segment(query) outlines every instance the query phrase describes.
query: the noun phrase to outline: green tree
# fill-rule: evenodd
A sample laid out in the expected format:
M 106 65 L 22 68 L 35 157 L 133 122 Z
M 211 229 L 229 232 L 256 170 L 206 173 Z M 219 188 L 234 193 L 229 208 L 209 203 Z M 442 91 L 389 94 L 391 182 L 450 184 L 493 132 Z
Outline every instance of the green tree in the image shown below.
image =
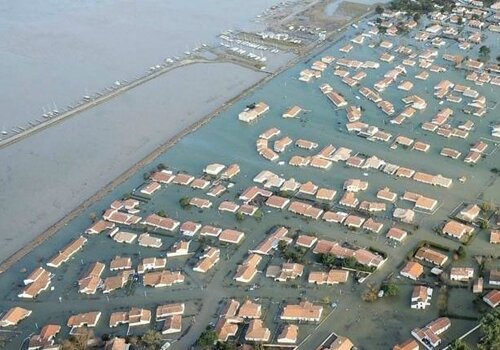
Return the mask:
M 399 294 L 400 290 L 398 286 L 394 282 L 390 282 L 385 286 L 384 291 L 385 295 L 390 296 L 395 296 Z
M 190 208 L 190 200 L 192 200 L 188 197 L 183 197 L 179 199 L 179 203 L 182 209 L 186 209 Z
M 484 335 L 479 345 L 479 349 L 484 350 L 496 349 L 500 349 L 500 309 L 494 309 L 494 310 L 483 316 L 480 322 L 481 324 L 481 330 Z
M 369 284 L 362 294 L 362 300 L 366 302 L 373 302 L 378 299 L 378 289 L 375 285 L 371 284 Z
M 219 342 L 217 345 L 217 350 L 236 350 L 237 348 L 236 344 L 232 342 L 228 342 L 222 343 Z
M 420 12 L 419 14 L 418 12 L 413 15 L 413 19 L 415 22 L 419 22 L 419 21 L 421 18 Z
M 466 256 L 466 251 L 465 249 L 461 244 L 458 249 L 456 251 L 457 256 L 461 259 L 465 258 Z
M 379 15 L 383 13 L 384 12 L 384 8 L 380 5 L 377 5 L 375 10 L 378 15 L 379 13 Z
M 240 222 L 241 222 L 245 219 L 244 214 L 240 212 L 236 212 L 235 216 L 237 221 Z
M 205 330 L 200 336 L 197 342 L 198 345 L 205 349 L 208 349 L 212 347 L 216 342 L 218 337 L 217 336 L 216 332 L 212 330 Z
M 162 342 L 161 333 L 152 329 L 150 329 L 142 336 L 141 341 L 145 347 L 146 346 L 149 349 L 157 349 L 161 346 Z
M 482 61 L 488 61 L 491 50 L 488 46 L 486 46 L 484 45 L 480 47 L 479 52 L 479 59 Z
M 464 341 L 460 339 L 456 339 L 456 340 L 452 342 L 448 348 L 448 350 L 470 350 L 470 348 Z

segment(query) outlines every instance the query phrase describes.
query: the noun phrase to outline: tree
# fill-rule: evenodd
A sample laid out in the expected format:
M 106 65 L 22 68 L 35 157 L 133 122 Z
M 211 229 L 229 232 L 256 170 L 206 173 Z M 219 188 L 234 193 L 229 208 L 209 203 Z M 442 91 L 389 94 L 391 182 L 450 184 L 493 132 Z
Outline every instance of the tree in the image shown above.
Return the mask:
M 375 10 L 378 15 L 379 13 L 379 15 L 383 13 L 384 12 L 384 8 L 380 5 L 377 5 Z
M 240 222 L 241 222 L 245 219 L 244 214 L 240 212 L 236 212 L 235 216 L 237 221 Z
M 89 214 L 89 217 L 93 224 L 94 223 L 97 221 L 97 214 L 94 212 L 93 212 Z
M 183 197 L 179 199 L 179 203 L 182 209 L 187 209 L 191 206 L 190 203 L 190 198 L 188 197 Z
M 448 348 L 448 350 L 470 350 L 470 348 L 464 341 L 460 339 L 457 339 L 453 342 L 452 342 Z
M 461 245 L 460 245 L 458 249 L 456 251 L 457 256 L 461 259 L 465 258 L 466 254 L 465 248 Z
M 218 337 L 215 331 L 208 329 L 210 330 L 205 330 L 200 336 L 197 342 L 198 345 L 205 349 L 209 349 L 210 348 L 214 345 L 218 338 Z
M 484 335 L 479 345 L 479 349 L 483 350 L 496 349 L 500 348 L 500 309 L 496 309 L 483 316 L 480 322 L 481 324 L 481 330 Z
M 479 52 L 479 57 L 481 61 L 488 61 L 491 50 L 488 46 L 483 45 L 483 46 L 480 47 Z
M 489 227 L 489 222 L 487 220 L 481 219 L 479 223 L 480 228 L 483 229 L 488 229 Z
M 152 329 L 150 329 L 142 336 L 141 341 L 148 349 L 158 349 L 160 346 L 162 342 L 161 333 Z
M 235 350 L 237 349 L 236 344 L 232 343 L 233 342 L 229 342 L 221 343 L 219 342 L 217 345 L 217 350 Z
M 418 22 L 421 18 L 421 17 L 420 13 L 415 13 L 413 16 L 413 20 L 416 22 Z
M 395 296 L 399 294 L 399 287 L 393 282 L 391 282 L 387 284 L 384 289 L 385 295 L 390 296 Z
M 335 265 L 336 259 L 336 257 L 332 254 L 328 254 L 319 254 L 318 257 L 318 261 L 323 265 L 327 267 L 331 267 Z
M 366 302 L 373 302 L 378 299 L 378 289 L 375 285 L 371 284 L 369 284 L 362 294 L 362 300 Z

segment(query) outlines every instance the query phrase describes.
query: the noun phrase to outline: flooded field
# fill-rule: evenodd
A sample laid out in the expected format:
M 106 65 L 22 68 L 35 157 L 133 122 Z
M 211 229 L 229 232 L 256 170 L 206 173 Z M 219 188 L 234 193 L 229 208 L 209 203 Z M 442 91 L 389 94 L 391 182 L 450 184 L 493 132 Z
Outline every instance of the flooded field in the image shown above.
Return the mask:
M 283 73 L 231 107 L 198 131 L 184 138 L 175 146 L 76 219 L 0 277 L 1 310 L 17 305 L 34 310 L 28 321 L 20 324 L 9 348 L 17 348 L 26 336 L 47 322 L 64 324 L 70 315 L 78 312 L 105 310 L 95 333 L 126 334 L 126 328 L 111 329 L 106 325 L 110 313 L 131 306 L 150 308 L 169 302 L 189 302 L 188 333 L 172 347 L 185 350 L 193 343 L 208 323 L 216 321 L 215 311 L 223 298 L 261 298 L 265 315 L 264 319 L 274 336 L 281 323 L 276 319 L 280 303 L 296 301 L 302 298 L 325 305 L 325 317 L 320 325 L 300 326 L 299 339 L 305 341 L 299 349 L 313 349 L 332 332 L 349 337 L 359 349 L 384 350 L 411 337 L 411 329 L 423 326 L 440 315 L 437 303 L 437 289 L 430 306 L 425 311 L 409 309 L 412 284 L 408 280 L 396 279 L 400 289 L 399 296 L 382 298 L 373 303 L 362 303 L 361 294 L 367 283 L 380 283 L 390 274 L 398 275 L 408 254 L 424 239 L 454 249 L 458 249 L 458 242 L 433 232 L 460 204 L 487 200 L 499 201 L 500 180 L 491 170 L 499 164 L 498 140 L 491 140 L 490 123 L 498 121 L 498 88 L 490 85 L 477 86 L 466 80 L 464 71 L 456 70 L 439 56 L 434 63 L 448 67 L 446 72 L 433 74 L 424 82 L 414 79 L 420 68 L 408 66 L 405 79 L 416 84 L 411 93 L 423 97 L 428 103 L 427 108 L 400 126 L 389 123 L 387 118 L 375 105 L 359 95 L 357 88 L 348 88 L 329 68 L 315 81 L 307 83 L 297 80 L 300 72 L 325 55 L 375 62 L 385 50 L 379 47 L 357 46 L 346 55 L 338 50 L 359 32 L 369 30 L 366 24 L 350 29 L 341 41 Z M 171 218 L 184 222 L 189 220 L 225 228 L 235 228 L 246 233 L 245 240 L 238 246 L 224 244 L 214 239 L 207 243 L 221 248 L 221 260 L 206 277 L 193 272 L 191 266 L 198 260 L 191 256 L 167 259 L 167 269 L 184 271 L 186 282 L 172 287 L 152 289 L 137 283 L 106 296 L 101 293 L 88 297 L 78 294 L 75 283 L 95 260 L 109 263 L 116 255 L 131 256 L 135 267 L 143 257 L 162 256 L 181 237 L 180 233 L 150 232 L 163 240 L 162 249 L 144 248 L 134 244 L 118 244 L 104 234 L 93 236 L 75 258 L 58 269 L 52 269 L 54 290 L 43 292 L 34 302 L 17 299 L 23 277 L 53 256 L 54 252 L 84 232 L 91 224 L 92 213 L 98 216 L 114 201 L 144 185 L 144 176 L 162 163 L 174 172 L 183 171 L 199 178 L 205 165 L 215 162 L 227 165 L 237 162 L 242 170 L 232 181 L 234 185 L 219 198 L 207 197 L 204 191 L 170 184 L 140 203 L 140 215 L 144 217 L 162 210 Z M 246 217 L 241 221 L 233 214 L 219 212 L 217 208 L 223 200 L 235 201 L 244 189 L 254 184 L 253 179 L 261 170 L 269 170 L 286 179 L 293 178 L 302 183 L 310 180 L 320 187 L 335 189 L 338 194 L 330 204 L 337 209 L 345 179 L 356 178 L 369 182 L 369 188 L 358 196 L 360 200 L 375 200 L 376 191 L 387 185 L 400 196 L 407 190 L 439 200 L 439 207 L 432 215 L 416 212 L 416 224 L 402 245 L 389 244 L 384 236 L 391 223 L 392 204 L 387 212 L 376 216 L 386 226 L 380 235 L 360 230 L 348 230 L 343 225 L 303 219 L 289 212 L 262 207 L 262 219 Z M 278 283 L 260 273 L 252 282 L 252 290 L 233 281 L 234 269 L 276 224 L 290 227 L 292 238 L 297 231 L 313 233 L 320 238 L 381 250 L 388 255 L 387 261 L 361 286 L 350 277 L 348 283 L 331 287 L 317 287 L 307 283 L 308 272 L 322 268 L 314 263 L 316 257 L 309 251 L 305 256 L 306 268 L 303 276 L 295 281 Z M 255 143 L 259 135 L 273 126 L 280 129 L 280 137 L 287 135 L 294 140 L 301 138 L 317 142 L 320 149 L 329 144 L 351 148 L 355 153 L 374 155 L 391 163 L 452 178 L 454 184 L 449 188 L 436 187 L 373 170 L 361 170 L 337 162 L 328 170 L 292 167 L 287 163 L 292 155 L 310 155 L 314 153 L 291 146 L 279 156 L 283 164 L 267 161 L 256 152 Z M 394 136 L 403 135 L 431 144 L 430 150 L 425 154 L 401 147 L 390 149 L 391 142 L 370 141 L 347 132 L 345 110 L 336 110 L 318 87 L 327 82 L 341 93 L 349 103 L 363 107 L 363 122 L 382 128 Z M 481 118 L 460 112 L 466 101 L 456 106 L 446 101 L 442 106 L 433 95 L 433 86 L 443 79 L 473 87 L 488 100 L 488 113 Z M 446 309 L 453 325 L 443 336 L 443 345 L 477 325 L 478 310 L 471 303 L 477 297 L 468 289 L 456 287 L 449 292 Z M 420 128 L 421 123 L 429 120 L 447 105 L 454 109 L 453 126 L 470 119 L 476 124 L 467 139 L 441 137 Z M 467 256 L 459 261 L 452 261 L 451 266 L 477 266 L 474 255 L 490 255 L 498 257 L 498 249 L 489 243 L 489 231 L 478 229 L 467 247 Z M 488 144 L 488 155 L 475 166 L 441 156 L 440 151 L 445 145 L 466 154 L 471 144 L 481 139 Z M 248 104 L 265 101 L 271 109 L 253 124 L 238 121 L 238 115 Z M 210 209 L 184 209 L 178 204 L 181 198 L 194 196 L 212 200 Z M 397 89 L 395 83 L 383 92 L 384 98 L 392 102 L 398 112 L 404 109 L 402 98 L 409 94 Z M 369 70 L 361 85 L 370 87 L 395 65 L 381 62 L 378 70 Z M 388 39 L 396 45 L 405 44 L 420 52 L 429 47 L 414 40 L 414 32 Z M 281 115 L 293 105 L 301 106 L 306 112 L 297 119 L 284 119 Z M 499 35 L 489 33 L 485 43 L 492 48 L 491 57 L 497 57 L 500 52 L 494 45 Z M 195 235 L 190 250 L 198 254 L 206 241 Z M 439 279 L 430 275 L 430 265 L 425 265 L 426 281 L 432 284 Z M 450 40 L 445 48 L 448 53 L 458 52 L 457 43 Z M 398 199 L 395 205 L 409 208 L 409 203 Z M 141 234 L 145 227 L 139 226 L 128 230 Z M 494 258 L 486 270 L 499 265 Z M 305 337 L 312 329 L 316 330 L 314 337 Z M 462 175 L 468 179 L 464 184 L 457 180 Z M 376 44 L 381 40 L 377 37 L 367 40 Z M 477 50 L 467 53 L 472 57 L 477 56 Z M 63 326 L 62 336 L 70 330 Z M 333 301 L 338 305 L 334 309 L 329 305 Z M 196 323 L 189 320 L 196 313 Z M 258 267 L 262 271 L 268 261 Z M 104 277 L 113 274 L 106 270 Z M 396 65 L 403 58 L 396 57 Z

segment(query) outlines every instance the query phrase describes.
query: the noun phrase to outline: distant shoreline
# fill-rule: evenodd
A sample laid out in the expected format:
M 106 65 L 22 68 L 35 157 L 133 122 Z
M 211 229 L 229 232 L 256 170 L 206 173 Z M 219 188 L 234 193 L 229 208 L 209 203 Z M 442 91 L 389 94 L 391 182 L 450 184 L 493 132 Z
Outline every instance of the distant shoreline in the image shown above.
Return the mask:
M 370 8 L 368 11 L 354 18 L 342 26 L 336 31 L 331 33 L 326 40 L 318 44 L 313 45 L 302 53 L 291 60 L 273 72 L 242 91 L 236 96 L 223 103 L 220 107 L 201 118 L 200 120 L 185 128 L 140 160 L 84 201 L 74 209 L 48 228 L 27 244 L 4 260 L 0 264 L 0 274 L 5 272 L 40 245 L 53 236 L 68 223 L 74 219 L 85 210 L 103 198 L 117 187 L 133 176 L 142 168 L 150 164 L 176 144 L 183 138 L 202 127 L 238 101 L 283 72 L 297 64 L 306 57 L 315 55 L 324 51 L 327 47 L 331 46 L 336 37 L 342 35 L 342 31 L 354 23 L 368 16 L 374 12 L 374 8 Z M 202 64 L 221 63 L 217 61 L 212 62 L 204 62 Z

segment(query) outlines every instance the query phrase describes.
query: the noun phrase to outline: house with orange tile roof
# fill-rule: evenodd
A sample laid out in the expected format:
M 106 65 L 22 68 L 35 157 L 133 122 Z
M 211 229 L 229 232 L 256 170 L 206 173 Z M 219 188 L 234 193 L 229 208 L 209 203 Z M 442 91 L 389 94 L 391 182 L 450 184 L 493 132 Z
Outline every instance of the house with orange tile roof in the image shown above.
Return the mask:
M 366 201 L 362 201 L 359 206 L 359 209 L 362 210 L 370 212 L 385 212 L 386 210 L 386 204 L 381 202 L 374 202 Z
M 89 327 L 95 327 L 97 324 L 101 316 L 101 312 L 100 311 L 96 311 L 94 312 L 90 312 L 78 314 L 70 316 L 67 322 L 67 326 L 76 329 L 84 326 Z
M 307 301 L 303 301 L 298 304 L 289 304 L 284 307 L 280 316 L 280 320 L 291 321 L 319 322 L 323 311 L 323 307 L 319 305 L 315 305 L 312 303 Z
M 348 270 L 333 269 L 327 272 L 317 271 L 311 271 L 308 277 L 308 283 L 313 283 L 319 285 L 324 285 L 322 284 L 331 285 L 347 282 L 349 274 Z
M 417 262 L 413 261 L 409 261 L 405 266 L 400 272 L 401 275 L 408 278 L 413 280 L 417 280 L 424 272 L 424 269 L 422 265 Z
M 450 271 L 450 280 L 455 281 L 467 281 L 473 278 L 474 276 L 474 268 L 468 267 L 452 267 Z
M 223 193 L 227 191 L 227 188 L 223 185 L 219 183 L 211 188 L 206 194 L 208 195 L 206 196 L 216 197 L 220 197 Z
M 164 322 L 161 333 L 164 335 L 176 333 L 180 333 L 182 330 L 182 316 L 180 315 L 175 315 L 167 317 L 164 321 Z
M 115 290 L 123 288 L 128 281 L 130 277 L 134 274 L 134 270 L 126 270 L 119 272 L 117 275 L 108 277 L 104 279 L 102 290 L 103 290 L 103 294 L 108 294 Z
M 238 164 L 234 163 L 234 164 L 229 165 L 222 173 L 220 177 L 225 180 L 229 180 L 236 176 L 240 171 L 240 167 Z
M 331 335 L 331 336 L 327 338 L 323 344 L 319 346 L 316 350 L 352 350 L 354 347 L 354 345 L 350 339 L 346 337 L 342 336 L 338 336 L 334 334 Z
M 167 184 L 171 183 L 175 176 L 173 175 L 171 171 L 164 169 L 163 170 L 154 172 L 150 177 L 151 180 L 155 182 L 163 184 Z
M 357 198 L 355 193 L 350 191 L 346 191 L 340 200 L 339 199 L 339 204 L 348 207 L 355 208 L 357 207 L 359 203 L 359 199 Z
M 220 249 L 219 249 L 212 247 L 206 247 L 205 251 L 194 268 L 193 267 L 193 271 L 199 272 L 202 273 L 206 273 L 216 265 L 220 258 Z
M 54 257 L 47 263 L 47 266 L 57 268 L 67 261 L 75 254 L 86 244 L 87 240 L 85 237 L 81 236 L 74 240 L 70 243 Z
M 250 254 L 241 265 L 238 265 L 234 279 L 239 282 L 245 283 L 249 283 L 253 279 L 257 273 L 257 267 L 262 259 L 261 255 L 255 254 Z
M 101 276 L 105 268 L 105 264 L 99 262 L 95 262 L 90 266 L 89 270 L 85 276 L 78 281 L 79 289 L 79 293 L 88 294 L 92 295 L 96 293 L 97 289 L 102 283 Z
M 234 336 L 237 334 L 238 328 L 238 324 L 236 324 L 227 319 L 223 318 L 221 318 L 217 323 L 215 327 L 215 333 L 216 331 L 218 337 L 218 341 L 222 342 L 226 342 L 229 338 Z
M 212 202 L 206 199 L 196 197 L 192 197 L 189 201 L 189 205 L 202 209 L 206 209 L 211 207 L 212 206 Z
M 458 218 L 464 221 L 471 222 L 473 222 L 479 215 L 481 211 L 480 207 L 476 204 L 470 204 L 461 209 L 460 211 L 457 215 Z
M 362 227 L 363 227 L 363 229 L 379 234 L 383 227 L 383 223 L 375 221 L 373 218 L 368 218 L 364 223 Z
M 278 209 L 283 209 L 289 204 L 290 200 L 290 199 L 276 195 L 273 195 L 267 199 L 265 203 L 266 203 L 267 206 Z
M 402 343 L 398 344 L 395 345 L 392 350 L 420 350 L 420 346 L 419 346 L 417 341 L 413 339 L 410 339 Z
M 284 118 L 296 118 L 302 112 L 302 108 L 296 105 L 292 107 L 281 116 Z
M 285 324 L 287 325 L 284 325 L 277 339 L 278 344 L 294 344 L 297 342 L 299 329 L 297 325 L 289 324 Z
M 185 304 L 183 303 L 176 303 L 172 304 L 167 304 L 158 306 L 156 310 L 156 320 L 159 321 L 171 316 L 176 315 L 183 315 L 185 311 Z
M 138 265 L 137 272 L 138 274 L 142 274 L 148 271 L 155 270 L 157 270 L 165 268 L 166 264 L 166 258 L 150 257 L 148 258 L 144 258 L 140 264 Z
M 431 304 L 430 303 L 432 297 L 433 289 L 429 287 L 423 286 L 415 286 L 412 293 L 410 305 L 412 309 L 424 309 Z
M 445 317 L 441 317 L 431 322 L 423 328 L 419 329 L 419 328 L 412 330 L 411 334 L 419 341 L 423 344 L 431 345 L 433 347 L 437 347 L 442 341 L 439 335 L 448 329 L 451 325 L 451 321 Z
M 28 350 L 45 349 L 50 349 L 54 344 L 55 336 L 60 332 L 61 326 L 53 324 L 49 324 L 42 327 L 42 328 L 39 334 L 32 335 L 29 339 Z
M 262 308 L 261 304 L 255 303 L 249 299 L 247 299 L 239 308 L 237 316 L 243 319 L 257 319 L 261 317 L 262 315 Z
M 191 175 L 186 173 L 179 173 L 173 178 L 172 183 L 184 186 L 188 186 L 195 178 Z
M 351 228 L 359 228 L 362 226 L 366 219 L 362 217 L 355 215 L 351 214 L 347 216 L 348 217 L 344 220 L 343 224 L 348 227 Z
M 224 212 L 228 212 L 233 213 L 237 212 L 240 206 L 237 204 L 231 201 L 224 201 L 222 202 L 221 202 L 218 208 L 219 211 Z
M 396 227 L 391 227 L 387 233 L 386 236 L 388 238 L 398 242 L 402 242 L 407 236 L 408 235 L 407 231 L 400 229 Z
M 218 227 L 216 227 L 209 225 L 204 225 L 200 230 L 200 236 L 207 236 L 214 237 L 218 237 L 222 231 L 222 229 Z
M 140 235 L 139 234 L 138 243 L 139 245 L 144 247 L 157 248 L 161 248 L 162 244 L 161 238 L 152 236 L 148 233 L 144 233 Z
M 142 221 L 142 224 L 156 228 L 157 228 L 169 231 L 173 231 L 178 227 L 180 223 L 177 221 L 170 218 L 160 216 L 156 214 L 150 214 L 146 219 Z
M 128 270 L 132 268 L 132 261 L 130 257 L 123 257 L 117 256 L 111 261 L 110 266 L 110 271 Z
M 442 233 L 457 239 L 461 240 L 472 233 L 474 231 L 474 227 L 466 225 L 454 220 L 450 220 L 443 226 L 442 231 Z
M 183 222 L 179 229 L 182 234 L 182 235 L 190 237 L 194 236 L 197 232 L 201 229 L 202 225 L 198 223 L 190 221 Z
M 20 298 L 34 299 L 42 292 L 48 289 L 51 283 L 51 280 L 53 276 L 50 272 L 40 267 L 33 271 L 28 278 L 23 281 L 27 285 L 18 296 Z
M 103 216 L 103 219 L 110 222 L 125 225 L 131 225 L 136 224 L 140 222 L 141 218 L 140 216 L 124 213 L 114 209 L 107 209 Z
M 271 234 L 270 234 L 254 249 L 249 250 L 250 253 L 254 253 L 264 255 L 270 255 L 271 251 L 277 248 L 280 241 L 285 240 L 288 233 L 288 229 L 284 227 L 276 227 Z
M 489 305 L 490 307 L 495 308 L 499 305 L 500 305 L 500 290 L 493 290 L 489 292 L 483 297 L 483 301 Z
M 280 266 L 269 265 L 269 266 L 266 272 L 266 277 L 272 277 L 275 281 L 280 282 L 285 282 L 289 280 L 293 280 L 299 277 L 301 277 L 304 271 L 304 265 L 296 263 L 284 263 Z
M 430 248 L 424 247 L 422 247 L 418 249 L 418 250 L 415 254 L 415 258 L 419 259 L 420 260 L 426 261 L 438 266 L 443 266 L 446 262 L 448 260 L 448 256 L 445 255 Z
M 259 102 L 259 103 L 248 106 L 238 115 L 238 119 L 245 122 L 250 123 L 254 121 L 268 111 L 269 111 L 269 107 L 266 103 L 262 102 Z
M 196 178 L 190 183 L 190 187 L 194 189 L 203 189 L 201 190 L 207 189 L 210 185 L 211 184 L 210 181 L 200 178 Z
M 329 222 L 333 222 L 342 224 L 344 222 L 348 215 L 348 213 L 342 212 L 338 211 L 340 212 L 326 211 L 328 212 L 325 212 L 322 218 L 324 221 Z
M 10 309 L 1 317 L 0 322 L 0 327 L 5 327 L 16 326 L 17 324 L 31 315 L 32 311 L 30 310 L 19 307 L 14 307 Z
M 249 341 L 258 342 L 267 342 L 270 338 L 270 334 L 271 336 L 270 330 L 266 327 L 264 325 L 262 320 L 258 319 L 252 319 L 249 324 L 247 331 L 245 335 L 245 340 Z
M 308 235 L 299 235 L 297 239 L 295 244 L 301 247 L 310 248 L 318 241 L 317 237 Z
M 140 190 L 141 193 L 150 196 L 160 189 L 161 187 L 162 186 L 158 183 L 153 181 L 149 183 Z
M 170 249 L 167 253 L 167 257 L 175 257 L 184 256 L 189 254 L 189 248 L 191 241 L 188 241 L 182 240 L 173 244 Z
M 93 234 L 98 234 L 106 230 L 112 229 L 115 227 L 115 223 L 110 222 L 103 220 L 99 220 L 86 230 L 85 233 L 92 235 Z
M 126 312 L 115 312 L 111 314 L 109 324 L 110 328 L 116 327 L 122 324 L 128 324 L 129 327 L 140 326 L 150 324 L 151 320 L 151 311 L 147 309 L 137 308 L 135 307 L 130 309 L 130 311 Z
M 499 244 L 500 242 L 500 230 L 493 230 L 493 228 L 490 232 L 490 238 L 489 242 L 492 244 Z
M 164 270 L 159 272 L 149 272 L 144 274 L 143 280 L 144 286 L 148 286 L 156 288 L 169 287 L 175 284 L 183 283 L 185 280 L 185 276 L 181 272 L 175 271 Z
M 220 234 L 218 237 L 221 242 L 229 243 L 234 244 L 238 244 L 242 242 L 242 241 L 245 237 L 245 233 L 243 232 L 231 229 L 224 229 Z
M 121 231 L 117 231 L 115 230 L 110 233 L 110 237 L 115 241 L 119 243 L 122 243 L 131 244 L 136 240 L 137 236 L 137 234 L 129 232 Z

